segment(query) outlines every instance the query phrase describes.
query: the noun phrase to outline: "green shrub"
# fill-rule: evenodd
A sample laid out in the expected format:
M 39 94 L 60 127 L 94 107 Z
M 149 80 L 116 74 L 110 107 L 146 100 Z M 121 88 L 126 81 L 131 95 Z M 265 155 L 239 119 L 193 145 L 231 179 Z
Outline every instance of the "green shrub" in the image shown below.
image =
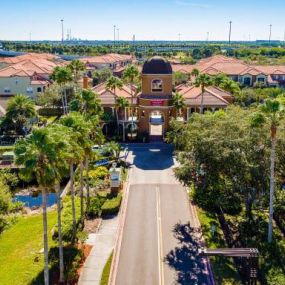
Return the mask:
M 118 213 L 120 206 L 122 198 L 122 194 L 120 192 L 117 196 L 110 199 L 107 199 L 104 203 L 101 208 L 102 212 L 102 215 L 113 215 Z
M 95 180 L 100 179 L 105 179 L 109 174 L 109 172 L 107 168 L 103 166 L 101 166 L 94 169 L 95 170 L 90 170 L 89 173 L 89 179 Z M 84 174 L 86 175 L 86 171 Z
M 101 208 L 104 203 L 106 199 L 97 195 L 96 197 L 91 197 L 90 200 L 90 204 L 89 209 L 87 213 L 88 217 L 92 218 L 100 216 L 102 211 Z

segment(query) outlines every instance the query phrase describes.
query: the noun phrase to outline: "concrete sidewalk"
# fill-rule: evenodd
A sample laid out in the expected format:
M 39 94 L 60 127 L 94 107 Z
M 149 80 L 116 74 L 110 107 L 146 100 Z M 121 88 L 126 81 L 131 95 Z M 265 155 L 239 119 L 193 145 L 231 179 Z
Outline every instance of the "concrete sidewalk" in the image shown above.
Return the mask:
M 86 244 L 94 245 L 90 254 L 86 260 L 83 267 L 82 272 L 80 276 L 78 284 L 81 285 L 95 285 L 100 284 L 101 276 L 105 265 L 113 249 L 115 244 L 118 225 L 118 216 L 111 219 L 107 219 L 103 220 L 100 228 L 98 233 L 90 234 L 86 242 Z

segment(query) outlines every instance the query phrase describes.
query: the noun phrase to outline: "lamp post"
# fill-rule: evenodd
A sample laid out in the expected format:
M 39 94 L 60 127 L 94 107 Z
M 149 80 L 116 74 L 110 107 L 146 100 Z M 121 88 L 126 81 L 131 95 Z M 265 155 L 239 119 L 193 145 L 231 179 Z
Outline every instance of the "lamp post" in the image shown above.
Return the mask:
M 61 40 L 63 44 L 64 38 L 64 21 L 65 20 L 61 19 L 61 28 L 62 32 L 61 30 L 62 34 L 62 37 Z
M 272 24 L 270 24 L 269 27 L 269 44 L 271 44 L 271 40 L 272 30 Z
M 232 25 L 232 21 L 230 21 L 229 24 L 229 47 L 231 44 L 231 39 Z

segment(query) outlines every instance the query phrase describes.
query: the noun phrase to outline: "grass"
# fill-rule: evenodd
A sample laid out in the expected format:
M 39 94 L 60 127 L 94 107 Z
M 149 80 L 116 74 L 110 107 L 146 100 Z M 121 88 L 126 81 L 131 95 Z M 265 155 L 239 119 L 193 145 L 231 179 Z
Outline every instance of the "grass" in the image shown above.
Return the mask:
M 0 279 L 0 284 L 2 285 L 19 284 L 17 285 L 28 284 L 43 270 L 43 254 L 39 253 L 43 246 L 42 221 L 42 214 L 20 218 L 16 224 L 0 235 L 0 266 L 1 270 Z M 56 242 L 51 240 L 51 230 L 56 223 L 57 217 L 56 211 L 48 212 L 49 240 L 49 247 L 56 246 Z
M 200 221 L 205 241 L 208 248 L 221 248 L 226 247 L 225 242 L 223 238 L 223 234 L 218 221 L 217 217 L 210 215 L 206 212 L 199 208 L 197 208 L 198 212 L 198 216 Z M 237 271 L 231 258 L 220 257 L 216 256 L 210 258 L 212 268 L 216 283 L 220 285 L 237 285 L 241 284 Z M 212 237 L 211 228 L 213 224 L 216 229 L 215 233 Z
M 113 252 L 109 257 L 104 267 L 101 278 L 100 285 L 108 285 L 109 278 L 111 267 L 113 256 Z

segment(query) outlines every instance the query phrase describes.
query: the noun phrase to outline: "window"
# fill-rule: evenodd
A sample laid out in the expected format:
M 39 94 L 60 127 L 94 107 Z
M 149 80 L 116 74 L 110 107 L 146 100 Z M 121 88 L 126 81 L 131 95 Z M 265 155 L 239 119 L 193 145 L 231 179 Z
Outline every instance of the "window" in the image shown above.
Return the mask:
M 158 79 L 154 79 L 152 82 L 152 87 L 151 85 L 152 92 L 161 92 L 163 90 L 162 85 L 162 80 Z
M 259 82 L 265 82 L 265 81 L 264 77 L 260 77 L 256 80 Z
M 40 87 L 38 87 L 37 90 L 37 92 L 42 92 L 42 88 Z
M 28 87 L 27 90 L 28 95 L 29 94 L 33 94 L 33 88 L 32 87 Z
M 4 89 L 4 93 L 10 93 L 11 91 L 9 87 L 5 87 Z

